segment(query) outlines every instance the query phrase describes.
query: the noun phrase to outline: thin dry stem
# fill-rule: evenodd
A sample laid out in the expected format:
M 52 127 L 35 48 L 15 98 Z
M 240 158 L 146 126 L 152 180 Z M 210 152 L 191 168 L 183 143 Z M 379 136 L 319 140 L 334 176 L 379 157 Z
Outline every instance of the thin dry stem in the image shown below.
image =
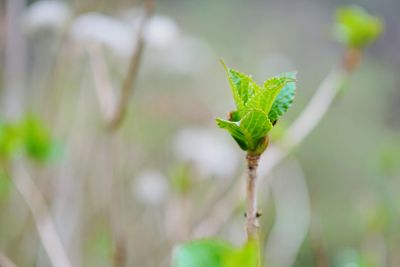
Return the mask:
M 144 42 L 143 38 L 146 25 L 154 10 L 155 0 L 147 0 L 145 6 L 145 14 L 141 24 L 138 31 L 136 39 L 137 41 L 134 48 L 135 49 L 130 60 L 127 74 L 122 86 L 121 93 L 116 104 L 112 118 L 109 122 L 110 129 L 114 130 L 118 128 L 122 121 L 125 115 L 128 104 L 131 96 L 134 89 L 134 85 L 138 75 L 139 69 L 140 64 L 144 48 Z
M 108 71 L 100 47 L 96 46 L 89 46 L 88 49 L 89 57 L 95 83 L 96 93 L 103 116 L 107 126 L 111 130 L 115 130 L 119 128 L 124 118 L 132 93 L 133 93 L 138 74 L 144 47 L 144 34 L 146 26 L 154 11 L 155 4 L 155 0 L 146 0 L 145 5 L 144 16 L 139 26 L 136 37 L 126 76 L 122 84 L 120 93 L 118 97 L 110 82 Z
M 115 97 L 113 91 L 112 85 L 110 80 L 109 75 L 103 54 L 100 46 L 95 44 L 91 44 L 87 49 L 89 55 L 89 59 L 94 79 L 97 97 L 99 102 L 100 108 L 106 121 L 110 121 L 114 113 L 114 109 Z
M 57 267 L 72 267 L 72 266 L 63 247 L 61 240 L 56 230 L 55 224 L 50 215 L 50 213 L 46 203 L 44 197 L 33 181 L 23 165 L 15 162 L 12 167 L 12 177 L 16 188 L 29 208 L 39 235 L 40 240 L 48 256 L 52 266 Z

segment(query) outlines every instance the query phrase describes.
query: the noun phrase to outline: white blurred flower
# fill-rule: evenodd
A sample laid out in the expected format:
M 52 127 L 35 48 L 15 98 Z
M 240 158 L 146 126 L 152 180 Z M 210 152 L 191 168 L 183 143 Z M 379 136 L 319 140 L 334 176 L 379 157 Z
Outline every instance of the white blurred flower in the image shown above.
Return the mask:
M 189 161 L 193 163 L 197 171 L 206 177 L 214 176 L 219 177 L 228 177 L 233 175 L 239 162 L 238 153 L 230 139 L 220 131 L 207 129 L 198 127 L 189 127 L 178 132 L 173 142 L 173 149 L 179 159 L 185 161 Z
M 165 48 L 172 45 L 176 40 L 179 36 L 179 30 L 178 26 L 175 21 L 170 18 L 166 16 L 156 15 L 151 18 L 146 27 L 144 35 L 145 42 L 150 46 L 157 48 Z
M 93 42 L 102 44 L 114 51 L 117 54 L 123 57 L 128 56 L 131 54 L 133 47 L 135 35 L 137 28 L 112 17 L 97 13 L 87 13 L 80 16 L 75 19 L 71 28 L 71 37 L 77 41 L 84 42 Z
M 56 0 L 42 0 L 33 3 L 29 5 L 25 12 L 23 16 L 25 27 L 28 31 L 34 31 L 40 29 L 51 29 L 55 30 L 59 29 L 64 26 L 71 16 L 72 12 L 69 7 L 65 2 Z
M 206 41 L 200 38 L 191 36 L 180 36 L 172 44 L 161 49 L 150 46 L 146 56 L 148 66 L 146 67 L 154 73 L 164 73 L 171 75 L 193 76 L 207 69 L 213 61 L 215 57 L 212 49 Z
M 169 68 L 172 72 L 173 71 L 178 74 L 185 75 L 193 75 L 202 71 L 206 69 L 212 61 L 213 55 L 212 50 L 207 42 L 199 38 L 195 37 L 182 37 L 166 54 L 165 63 Z
M 176 41 L 180 35 L 180 31 L 178 26 L 176 22 L 170 17 L 163 15 L 153 15 L 147 22 L 144 29 L 144 35 L 143 37 L 147 47 L 150 49 L 161 50 L 166 49 L 174 45 Z M 142 9 L 131 9 L 125 10 L 119 15 L 120 19 L 135 29 L 138 29 L 140 24 L 143 22 L 144 10 Z
M 135 197 L 144 204 L 153 205 L 153 206 L 161 204 L 167 197 L 169 188 L 168 189 L 167 177 L 157 170 L 150 169 L 144 171 L 137 176 L 133 182 L 132 187 L 133 192 Z

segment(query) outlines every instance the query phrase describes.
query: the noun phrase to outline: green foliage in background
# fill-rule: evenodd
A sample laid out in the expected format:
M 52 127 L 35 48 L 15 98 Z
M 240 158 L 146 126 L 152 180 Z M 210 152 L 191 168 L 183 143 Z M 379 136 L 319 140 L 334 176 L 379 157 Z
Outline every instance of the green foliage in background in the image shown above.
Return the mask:
M 18 126 L 7 122 L 1 121 L 0 122 L 0 157 L 3 159 L 8 158 L 17 150 L 20 145 L 21 138 L 20 133 Z
M 338 9 L 336 13 L 336 17 L 335 34 L 338 41 L 350 47 L 358 48 L 362 48 L 374 41 L 380 36 L 383 30 L 383 25 L 382 21 L 378 18 L 370 15 L 362 8 L 357 6 L 346 6 Z
M 243 150 L 256 154 L 261 154 L 265 149 L 267 144 L 265 138 L 281 116 L 288 110 L 292 103 L 295 96 L 296 84 L 296 72 L 290 72 L 284 73 L 266 80 L 262 86 L 257 85 L 250 76 L 229 68 L 224 64 L 225 68 L 230 85 L 237 110 L 232 112 L 228 121 L 217 117 L 216 121 L 218 126 L 227 130 L 232 136 Z
M 49 129 L 46 128 L 40 119 L 32 116 L 28 116 L 21 122 L 20 127 L 23 143 L 24 148 L 27 155 L 33 159 L 40 161 L 47 161 L 53 157 L 57 149 L 57 147 L 51 136 Z
M 8 122 L 0 121 L 0 156 L 3 160 L 8 159 L 19 153 L 25 154 L 32 159 L 41 162 L 47 161 L 53 158 L 58 147 L 51 136 L 50 132 L 44 125 L 40 119 L 31 115 L 29 115 L 19 121 L 15 122 Z
M 189 242 L 176 247 L 175 251 L 174 251 L 172 267 L 244 267 L 242 266 L 251 267 L 259 267 L 259 258 L 257 245 L 253 242 L 248 243 L 240 249 L 236 248 L 231 245 L 221 241 L 209 239 L 205 240 L 201 240 Z

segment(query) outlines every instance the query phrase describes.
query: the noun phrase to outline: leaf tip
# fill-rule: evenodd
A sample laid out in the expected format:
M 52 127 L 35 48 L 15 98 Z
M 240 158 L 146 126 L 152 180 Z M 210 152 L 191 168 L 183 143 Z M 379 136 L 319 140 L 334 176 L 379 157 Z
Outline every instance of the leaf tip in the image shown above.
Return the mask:
M 222 58 L 220 58 L 219 61 L 227 73 L 229 70 L 229 69 L 226 64 Z

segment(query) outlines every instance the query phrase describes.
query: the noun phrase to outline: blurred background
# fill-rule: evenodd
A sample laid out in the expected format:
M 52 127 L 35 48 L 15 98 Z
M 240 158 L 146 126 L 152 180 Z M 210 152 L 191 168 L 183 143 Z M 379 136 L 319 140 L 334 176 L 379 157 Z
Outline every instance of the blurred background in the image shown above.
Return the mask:
M 273 144 L 304 108 L 328 73 L 340 63 L 345 48 L 332 38 L 335 8 L 344 4 L 357 4 L 385 20 L 385 32 L 379 40 L 365 50 L 360 66 L 352 74 L 346 89 L 341 92 L 322 120 L 296 149 L 270 172 L 260 185 L 259 191 L 265 259 L 269 266 L 363 267 L 400 266 L 400 80 L 399 76 L 400 62 L 400 2 L 396 0 L 317 1 L 313 0 L 227 1 L 156 0 L 154 14 L 143 23 L 145 2 L 132 0 L 38 0 L 2 0 L 0 12 L 0 68 L 1 122 L 15 123 L 27 117 L 39 124 L 41 140 L 52 143 L 51 158 L 37 161 L 18 153 L 10 161 L 2 158 L 4 169 L 0 176 L 0 258 L 12 260 L 16 266 L 54 266 L 53 260 L 62 259 L 56 248 L 63 248 L 70 263 L 62 266 L 169 266 L 172 249 L 178 243 L 197 237 L 216 236 L 240 246 L 245 240 L 243 194 L 240 190 L 234 199 L 225 199 L 244 172 L 244 154 L 225 131 L 217 129 L 214 120 L 234 108 L 229 86 L 219 61 L 222 57 L 229 66 L 252 75 L 260 83 L 266 78 L 284 71 L 298 70 L 298 90 L 293 107 L 272 133 Z M 106 127 L 101 95 L 105 92 L 105 103 L 120 96 L 131 58 L 140 44 L 136 38 L 143 38 L 143 53 L 132 91 L 126 105 L 126 115 L 117 130 Z M 56 252 L 50 258 L 44 242 Z

